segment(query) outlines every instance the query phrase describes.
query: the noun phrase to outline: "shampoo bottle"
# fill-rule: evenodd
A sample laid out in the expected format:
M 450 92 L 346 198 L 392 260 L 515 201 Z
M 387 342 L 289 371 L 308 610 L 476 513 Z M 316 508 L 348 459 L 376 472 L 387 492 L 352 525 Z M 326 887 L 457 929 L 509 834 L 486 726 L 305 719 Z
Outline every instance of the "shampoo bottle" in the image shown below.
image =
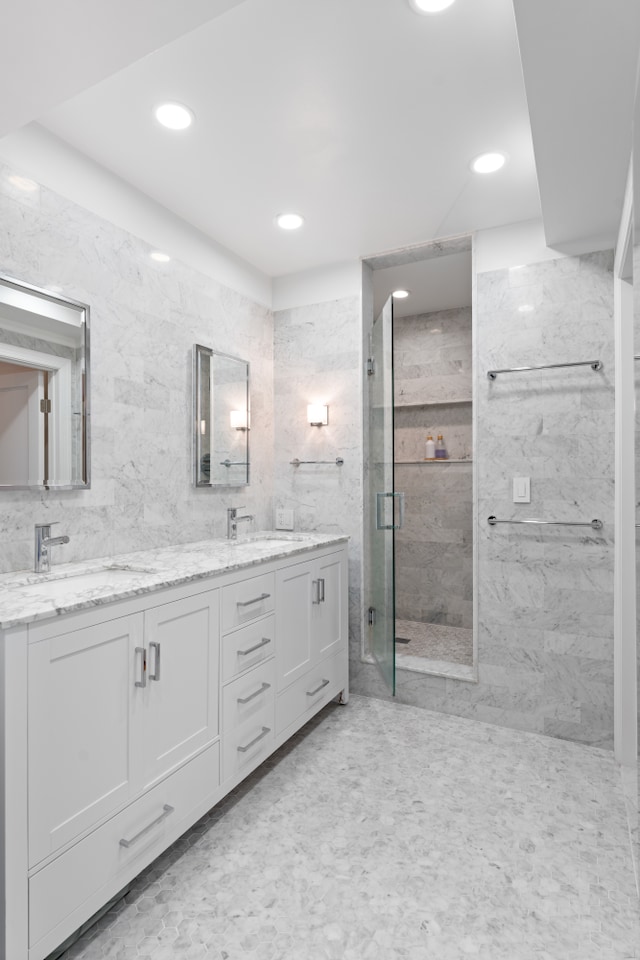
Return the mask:
M 435 459 L 447 459 L 448 457 L 447 451 L 443 439 L 443 435 L 438 435 L 437 440 L 435 446 Z
M 426 441 L 426 453 L 425 460 L 431 460 L 435 459 L 436 455 L 435 450 L 435 444 L 431 435 L 428 435 Z

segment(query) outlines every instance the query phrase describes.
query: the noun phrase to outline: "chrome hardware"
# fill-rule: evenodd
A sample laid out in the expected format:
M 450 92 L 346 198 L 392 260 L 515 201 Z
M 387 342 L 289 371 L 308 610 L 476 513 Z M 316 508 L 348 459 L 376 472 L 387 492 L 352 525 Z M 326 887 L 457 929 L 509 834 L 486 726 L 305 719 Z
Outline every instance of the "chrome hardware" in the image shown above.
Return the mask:
M 244 705 L 252 700 L 270 688 L 271 685 L 269 683 L 263 682 L 260 688 L 245 698 L 237 698 L 237 702 Z
M 366 364 L 366 372 L 369 377 L 375 374 L 375 362 L 374 358 L 368 358 Z
M 141 666 L 140 679 L 135 681 L 135 686 L 144 688 L 146 685 L 146 670 L 147 666 L 146 657 L 146 651 L 144 647 L 135 647 L 135 654 L 141 654 L 140 664 Z
M 498 519 L 493 515 L 488 518 L 488 524 L 493 525 L 500 523 L 532 524 L 537 525 L 562 525 L 589 526 L 596 530 L 601 530 L 603 527 L 603 522 L 597 518 L 589 522 L 583 521 L 550 521 L 535 519 Z
M 320 691 L 330 683 L 330 679 L 324 679 L 317 688 L 311 691 L 307 691 L 307 696 L 313 696 L 320 692 Z
M 368 610 L 367 621 L 369 626 L 373 626 L 376 621 L 376 611 L 374 607 L 369 607 Z
M 334 460 L 324 460 L 316 461 L 302 460 L 295 458 L 289 462 L 290 464 L 296 467 L 305 464 L 334 464 L 341 467 L 344 463 L 344 459 L 342 457 L 338 457 Z
M 312 580 L 312 587 L 315 591 L 315 599 L 312 598 L 312 604 L 317 606 L 320 602 L 320 589 L 319 580 Z
M 248 515 L 238 516 L 238 510 L 245 508 L 243 507 L 232 507 L 227 509 L 227 538 L 231 540 L 237 540 L 237 526 L 239 522 L 252 521 L 255 517 L 252 515 Z
M 270 593 L 263 593 L 257 597 L 247 601 L 237 601 L 237 606 L 243 607 L 248 606 L 253 604 L 264 600 L 270 597 Z
M 325 579 L 320 577 L 318 581 L 319 595 L 319 602 L 325 602 Z
M 550 364 L 535 366 L 526 366 L 496 370 L 488 370 L 487 375 L 488 379 L 493 380 L 500 374 L 533 371 L 569 367 L 590 366 L 593 371 L 602 371 L 603 365 L 599 359 L 594 361 L 571 362 Z
M 150 673 L 149 676 L 150 680 L 156 681 L 160 681 L 161 655 L 161 646 L 159 642 L 151 642 L 149 645 L 150 649 L 154 649 L 155 653 L 154 664 L 154 673 Z
M 55 537 L 51 537 L 51 527 L 57 524 L 57 522 L 42 524 L 35 524 L 35 533 L 34 571 L 38 573 L 48 573 L 50 570 L 50 558 L 49 547 L 56 545 L 69 543 L 70 538 L 66 535 Z
M 243 746 L 238 746 L 237 749 L 238 752 L 246 752 L 253 746 L 266 736 L 270 732 L 270 728 L 263 726 L 260 734 L 247 744 Z
M 263 638 L 260 642 L 249 648 L 245 650 L 237 650 L 237 655 L 244 656 L 254 652 L 259 649 L 271 642 L 271 638 Z
M 174 812 L 174 807 L 168 804 L 163 804 L 163 813 L 162 813 L 133 837 L 129 839 L 122 838 L 119 842 L 119 845 L 126 848 L 130 847 L 143 837 L 147 832 L 167 818 L 170 814 Z
M 402 529 L 404 525 L 405 507 L 405 494 L 392 492 L 376 493 L 376 529 L 381 530 L 397 530 Z M 399 520 L 398 524 L 384 524 L 382 521 L 383 510 L 381 505 L 383 498 L 398 498 L 399 506 Z

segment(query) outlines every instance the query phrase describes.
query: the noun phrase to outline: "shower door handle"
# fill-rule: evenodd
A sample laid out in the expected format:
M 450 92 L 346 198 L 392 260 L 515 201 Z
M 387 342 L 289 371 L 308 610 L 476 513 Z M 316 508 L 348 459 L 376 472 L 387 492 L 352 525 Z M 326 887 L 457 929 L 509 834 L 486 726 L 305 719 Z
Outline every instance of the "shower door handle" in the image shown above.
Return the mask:
M 376 493 L 376 529 L 381 530 L 397 530 L 402 529 L 404 525 L 405 505 L 405 494 L 392 492 Z M 398 498 L 399 504 L 399 511 L 398 524 L 385 524 L 382 522 L 383 516 L 383 498 Z

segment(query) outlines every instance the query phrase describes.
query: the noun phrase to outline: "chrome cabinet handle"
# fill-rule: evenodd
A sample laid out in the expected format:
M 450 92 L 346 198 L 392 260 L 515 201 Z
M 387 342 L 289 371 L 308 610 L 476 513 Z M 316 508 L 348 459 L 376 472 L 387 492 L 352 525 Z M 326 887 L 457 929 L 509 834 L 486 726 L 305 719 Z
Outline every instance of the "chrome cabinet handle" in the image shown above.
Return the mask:
M 140 665 L 141 669 L 140 675 L 140 679 L 135 681 L 135 686 L 144 688 L 146 685 L 146 669 L 147 665 L 146 658 L 146 649 L 143 647 L 135 647 L 135 654 L 141 653 Z
M 319 580 L 312 580 L 312 586 L 315 591 L 315 599 L 312 598 L 312 604 L 316 605 L 320 603 L 320 584 Z
M 240 704 L 245 704 L 249 702 L 270 688 L 271 685 L 269 683 L 263 682 L 260 688 L 245 698 L 237 698 L 237 702 Z
M 318 581 L 319 591 L 319 602 L 325 602 L 325 579 L 320 577 Z
M 272 594 L 264 592 L 259 596 L 247 601 L 237 601 L 237 606 L 241 607 L 245 607 L 269 598 Z
M 129 839 L 123 838 L 119 840 L 119 845 L 126 848 L 129 848 L 145 835 L 150 830 L 165 819 L 172 813 L 174 812 L 174 808 L 168 804 L 164 804 L 162 813 L 133 837 Z
M 238 752 L 246 752 L 253 746 L 257 743 L 270 732 L 270 728 L 263 726 L 260 734 L 247 744 L 242 746 L 237 747 Z
M 159 642 L 151 642 L 149 645 L 150 649 L 152 648 L 155 650 L 154 673 L 150 673 L 149 676 L 150 680 L 155 681 L 160 681 L 161 655 L 161 646 Z
M 320 691 L 330 683 L 330 679 L 324 679 L 317 688 L 311 691 L 307 691 L 307 696 L 313 696 L 320 692 Z
M 272 639 L 264 637 L 259 642 L 253 646 L 245 650 L 238 650 L 237 654 L 241 656 L 245 656 L 257 650 L 270 643 Z
M 402 529 L 404 525 L 405 505 L 405 493 L 385 492 L 376 494 L 376 529 L 381 530 L 391 530 Z M 382 502 L 383 498 L 398 498 L 399 502 L 399 520 L 398 524 L 393 523 L 389 524 L 383 523 L 383 513 Z

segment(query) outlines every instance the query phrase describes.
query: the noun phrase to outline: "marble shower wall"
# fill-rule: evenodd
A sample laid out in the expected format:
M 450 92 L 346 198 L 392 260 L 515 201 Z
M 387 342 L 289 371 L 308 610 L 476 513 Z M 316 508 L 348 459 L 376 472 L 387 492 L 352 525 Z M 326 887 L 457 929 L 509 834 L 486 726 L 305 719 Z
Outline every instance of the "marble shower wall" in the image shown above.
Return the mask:
M 338 300 L 279 311 L 274 314 L 274 416 L 276 427 L 274 442 L 274 507 L 293 508 L 296 529 L 321 533 L 343 532 L 349 534 L 349 615 L 351 656 L 359 658 L 362 634 L 361 585 L 363 508 L 362 385 L 361 304 L 359 295 Z M 329 404 L 329 424 L 322 427 L 309 426 L 306 405 L 313 402 Z M 325 464 L 292 466 L 290 461 L 294 459 L 330 461 Z M 334 465 L 337 457 L 345 458 L 342 466 Z
M 0 272 L 44 288 L 56 288 L 62 295 L 88 303 L 91 310 L 91 439 L 92 489 L 56 492 L 0 491 L 0 572 L 30 567 L 33 561 L 33 524 L 60 520 L 59 531 L 70 535 L 70 544 L 54 550 L 54 563 L 102 556 L 112 553 L 225 535 L 226 506 L 244 504 L 256 517 L 257 527 L 271 526 L 273 455 L 273 323 L 270 311 L 181 263 L 158 264 L 149 259 L 149 245 L 42 186 L 31 192 L 20 191 L 8 178 L 14 171 L 0 164 Z M 251 361 L 251 486 L 216 490 L 193 488 L 191 461 L 192 399 L 192 346 L 194 341 Z
M 614 378 L 612 253 L 604 252 L 479 274 L 475 305 L 478 424 L 476 441 L 479 473 L 478 506 L 479 569 L 475 587 L 479 595 L 478 684 L 398 671 L 398 695 L 401 700 L 432 709 L 610 748 L 613 743 L 613 638 Z M 506 375 L 490 383 L 486 369 L 601 358 L 605 369 L 597 374 L 588 367 Z M 489 526 L 485 519 L 491 514 L 508 518 L 536 517 L 560 520 L 604 520 L 603 531 L 574 527 Z M 374 668 L 363 663 L 353 678 L 354 691 L 386 696 Z M 513 504 L 509 493 L 513 476 L 531 476 L 532 504 Z
M 470 306 L 397 319 L 394 325 L 395 441 L 395 488 L 405 494 L 405 524 L 395 537 L 396 586 L 396 615 L 400 619 L 469 628 L 473 626 L 472 556 L 473 540 L 472 407 L 472 313 Z M 466 459 L 467 463 L 424 463 L 425 441 L 429 433 L 435 439 L 442 432 L 451 459 Z

